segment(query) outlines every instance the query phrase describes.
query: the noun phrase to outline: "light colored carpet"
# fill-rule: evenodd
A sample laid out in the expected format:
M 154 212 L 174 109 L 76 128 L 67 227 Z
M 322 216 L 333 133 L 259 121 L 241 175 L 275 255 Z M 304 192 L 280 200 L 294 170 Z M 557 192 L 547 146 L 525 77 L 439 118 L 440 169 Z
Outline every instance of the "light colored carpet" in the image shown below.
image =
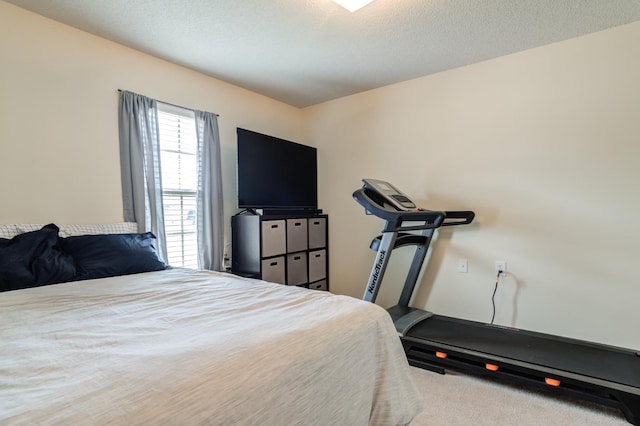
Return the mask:
M 414 419 L 410 426 L 457 425 L 489 426 L 504 425 L 530 426 L 547 425 L 568 425 L 585 426 L 630 425 L 619 410 L 580 400 L 554 395 L 549 391 L 535 390 L 525 387 L 455 372 L 442 375 L 417 368 L 411 367 L 414 380 L 424 399 L 424 411 Z

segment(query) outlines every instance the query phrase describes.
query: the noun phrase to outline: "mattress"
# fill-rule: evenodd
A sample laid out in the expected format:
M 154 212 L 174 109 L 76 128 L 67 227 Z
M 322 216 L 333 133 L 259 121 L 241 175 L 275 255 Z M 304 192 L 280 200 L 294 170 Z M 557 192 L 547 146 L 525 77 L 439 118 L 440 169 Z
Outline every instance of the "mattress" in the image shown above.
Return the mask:
M 405 425 L 422 410 L 420 396 L 411 378 L 408 364 L 389 315 L 381 307 L 349 297 L 244 278 L 220 272 L 174 269 L 52 285 L 0 293 L 0 424 L 52 424 L 311 425 Z

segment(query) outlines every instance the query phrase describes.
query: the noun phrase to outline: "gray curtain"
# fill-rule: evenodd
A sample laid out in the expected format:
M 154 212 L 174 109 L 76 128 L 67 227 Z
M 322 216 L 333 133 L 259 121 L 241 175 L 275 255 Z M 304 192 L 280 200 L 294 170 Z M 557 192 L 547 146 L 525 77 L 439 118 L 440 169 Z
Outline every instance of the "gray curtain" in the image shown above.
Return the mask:
M 224 239 L 224 228 L 222 187 L 220 145 L 217 116 L 209 112 L 195 111 L 195 115 L 198 144 L 198 161 L 197 226 L 199 263 L 200 268 L 221 271 L 223 263 Z
M 157 236 L 156 245 L 157 251 L 163 260 L 168 259 L 164 226 L 159 141 L 159 136 L 157 112 L 157 101 L 128 91 L 121 91 L 119 106 L 119 132 L 124 220 L 138 223 L 139 232 L 152 231 Z

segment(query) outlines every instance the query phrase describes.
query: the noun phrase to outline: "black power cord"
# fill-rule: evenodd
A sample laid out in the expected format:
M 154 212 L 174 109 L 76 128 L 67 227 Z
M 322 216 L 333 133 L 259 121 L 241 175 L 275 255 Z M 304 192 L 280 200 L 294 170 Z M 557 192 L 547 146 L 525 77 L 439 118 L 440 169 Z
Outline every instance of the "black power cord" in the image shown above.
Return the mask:
M 495 299 L 495 295 L 498 287 L 500 275 L 504 272 L 501 270 L 499 270 L 496 278 L 496 282 L 494 288 L 491 300 L 492 302 L 493 311 L 491 320 L 490 324 L 493 324 L 494 322 L 496 312 Z

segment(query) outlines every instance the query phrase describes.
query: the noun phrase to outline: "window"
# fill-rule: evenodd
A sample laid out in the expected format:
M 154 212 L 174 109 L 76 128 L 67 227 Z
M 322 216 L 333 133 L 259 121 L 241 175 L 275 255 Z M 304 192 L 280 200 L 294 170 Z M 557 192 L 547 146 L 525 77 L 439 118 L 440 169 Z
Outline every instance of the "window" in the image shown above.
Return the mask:
M 139 228 L 157 233 L 157 249 L 164 261 L 171 265 L 202 269 L 221 270 L 224 245 L 224 217 L 220 163 L 220 145 L 217 116 L 210 112 L 183 108 L 168 104 L 128 91 L 121 91 L 118 109 L 118 122 L 120 138 L 122 172 L 123 210 L 125 221 L 137 222 Z
M 197 140 L 195 118 L 193 111 L 161 103 L 158 103 L 158 117 L 163 205 L 168 261 L 171 266 L 193 268 L 198 268 L 197 235 L 197 207 L 196 203 L 198 179 Z

